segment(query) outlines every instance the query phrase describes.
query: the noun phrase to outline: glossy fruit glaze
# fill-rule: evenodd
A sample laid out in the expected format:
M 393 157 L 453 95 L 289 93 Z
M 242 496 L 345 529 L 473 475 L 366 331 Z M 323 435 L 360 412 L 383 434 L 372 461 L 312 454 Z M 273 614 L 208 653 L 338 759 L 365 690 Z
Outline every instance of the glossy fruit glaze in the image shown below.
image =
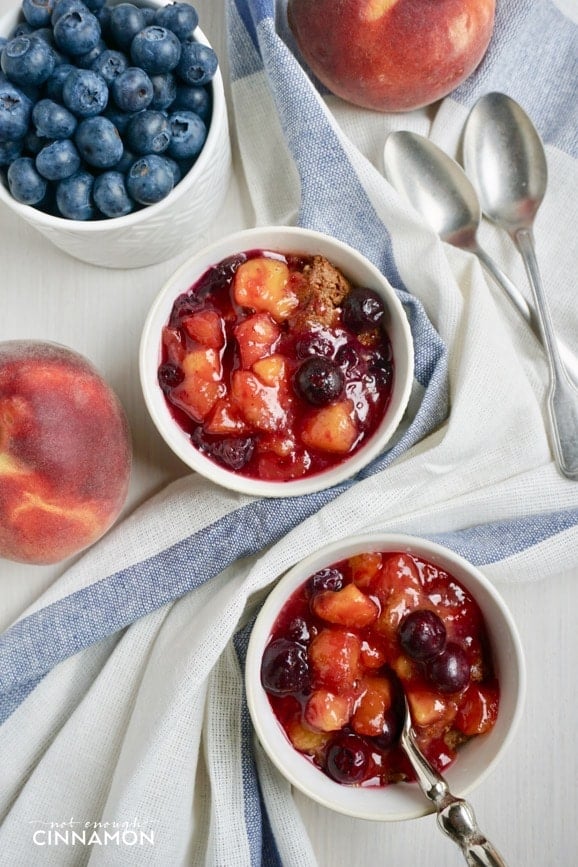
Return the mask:
M 275 714 L 293 746 L 337 782 L 348 785 L 379 786 L 416 778 L 398 742 L 403 720 L 403 691 L 407 696 L 419 746 L 431 762 L 441 773 L 454 761 L 459 746 L 472 737 L 486 733 L 495 725 L 499 704 L 499 686 L 495 676 L 486 628 L 478 605 L 461 584 L 446 571 L 407 553 L 368 552 L 343 560 L 311 576 L 287 601 L 275 623 L 262 659 L 261 680 Z
M 324 257 L 304 257 L 254 250 L 227 259 L 210 268 L 188 291 L 177 298 L 163 333 L 158 379 L 175 420 L 191 438 L 191 444 L 217 463 L 246 477 L 274 481 L 287 481 L 317 474 L 344 461 L 372 436 L 382 420 L 390 399 L 394 373 L 391 344 L 382 324 L 384 308 L 381 298 L 370 289 L 352 286 Z

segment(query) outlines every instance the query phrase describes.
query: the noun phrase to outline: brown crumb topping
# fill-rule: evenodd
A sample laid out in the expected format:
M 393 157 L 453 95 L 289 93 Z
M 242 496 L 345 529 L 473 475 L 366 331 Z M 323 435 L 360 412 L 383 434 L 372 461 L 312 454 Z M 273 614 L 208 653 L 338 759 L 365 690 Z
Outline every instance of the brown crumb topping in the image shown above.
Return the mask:
M 310 263 L 306 265 L 299 279 L 294 287 L 299 299 L 299 306 L 292 321 L 292 327 L 298 330 L 307 330 L 314 326 L 331 327 L 335 322 L 340 304 L 351 289 L 351 285 L 344 275 L 324 257 L 319 255 L 313 257 Z

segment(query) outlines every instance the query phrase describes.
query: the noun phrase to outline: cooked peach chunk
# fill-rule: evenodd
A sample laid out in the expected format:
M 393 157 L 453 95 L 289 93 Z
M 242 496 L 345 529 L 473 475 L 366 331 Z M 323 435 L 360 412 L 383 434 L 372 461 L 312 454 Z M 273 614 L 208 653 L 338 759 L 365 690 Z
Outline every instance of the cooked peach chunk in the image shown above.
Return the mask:
M 499 704 L 499 689 L 496 681 L 488 684 L 471 683 L 467 689 L 461 703 L 454 723 L 455 727 L 465 735 L 472 736 L 485 733 L 493 727 L 497 719 Z
M 215 381 L 220 380 L 222 375 L 222 367 L 219 353 L 215 350 L 210 348 L 197 348 L 186 353 L 181 363 L 181 366 L 185 374 L 185 378 L 197 378 Z
M 290 274 L 288 266 L 279 259 L 263 257 L 257 257 L 245 261 L 236 271 L 233 288 L 235 301 L 241 306 L 251 308 L 257 311 L 268 311 L 274 319 L 279 322 L 288 318 L 298 305 L 299 301 L 290 284 L 289 278 Z
M 338 731 L 349 722 L 351 714 L 351 702 L 347 697 L 325 690 L 315 690 L 308 699 L 304 713 L 305 722 L 316 730 L 324 732 Z
M 167 361 L 179 367 L 186 353 L 185 345 L 184 347 L 179 331 L 168 326 L 164 326 L 162 330 L 162 342 L 167 354 Z
M 205 346 L 215 349 L 221 349 L 225 343 L 225 336 L 224 323 L 222 318 L 216 310 L 209 309 L 205 310 L 201 310 L 190 315 L 184 319 L 182 324 L 189 337 Z
M 379 552 L 368 552 L 350 557 L 348 561 L 351 571 L 353 580 L 356 585 L 364 590 L 368 589 L 382 568 L 383 555 Z
M 229 436 L 232 435 L 240 436 L 249 433 L 250 429 L 227 396 L 218 400 L 215 406 L 212 414 L 209 420 L 205 422 L 205 430 L 208 434 Z
M 386 713 L 391 708 L 393 695 L 391 681 L 387 677 L 370 676 L 363 679 L 361 687 L 363 691 L 357 702 L 352 719 L 352 726 L 358 734 L 377 737 L 383 733 Z
M 392 639 L 396 637 L 398 625 L 406 614 L 420 607 L 427 608 L 431 607 L 426 597 L 411 585 L 403 589 L 391 590 L 386 599 L 377 595 L 382 605 L 382 609 L 375 628 L 385 636 Z
M 309 649 L 309 658 L 314 685 L 338 692 L 353 688 L 354 683 L 359 673 L 361 646 L 360 638 L 355 634 L 344 629 L 334 629 L 328 628 L 320 631 L 312 640 Z
M 315 595 L 310 603 L 314 613 L 323 620 L 336 624 L 352 628 L 363 628 L 371 624 L 377 619 L 379 612 L 378 606 L 355 585 L 351 583 L 337 591 L 327 590 Z
M 287 386 L 288 382 L 288 367 L 287 360 L 282 354 L 275 354 L 256 361 L 252 366 L 253 371 L 267 386 Z
M 289 722 L 287 726 L 287 733 L 292 744 L 299 751 L 306 754 L 314 756 L 320 753 L 327 743 L 330 737 L 329 733 L 319 731 L 315 731 L 305 726 L 298 720 L 295 719 Z
M 265 312 L 255 314 L 246 318 L 235 327 L 234 335 L 238 343 L 242 368 L 249 369 L 257 361 L 271 353 L 280 335 L 279 329 L 269 314 Z
M 371 583 L 371 590 L 381 599 L 387 599 L 391 592 L 401 587 L 411 586 L 421 590 L 421 583 L 418 568 L 412 556 L 404 553 L 382 554 L 382 568 L 375 575 Z
M 421 687 L 416 687 L 406 684 L 405 690 L 414 724 L 418 726 L 423 727 L 441 723 L 449 725 L 456 716 L 457 708 L 455 702 L 444 697 L 437 692 L 427 690 Z
M 246 421 L 253 427 L 266 432 L 276 432 L 282 430 L 287 421 L 287 414 L 279 399 L 279 388 L 265 385 L 253 372 L 241 370 L 233 372 L 231 387 L 231 395 L 233 403 Z
M 199 424 L 207 417 L 215 405 L 218 399 L 224 395 L 225 387 L 223 383 L 204 379 L 200 377 L 188 377 L 179 385 L 171 390 L 171 401 Z
M 344 454 L 350 451 L 358 437 L 358 430 L 352 418 L 352 403 L 349 399 L 317 409 L 309 414 L 304 423 L 302 431 L 302 440 L 306 447 L 333 453 Z

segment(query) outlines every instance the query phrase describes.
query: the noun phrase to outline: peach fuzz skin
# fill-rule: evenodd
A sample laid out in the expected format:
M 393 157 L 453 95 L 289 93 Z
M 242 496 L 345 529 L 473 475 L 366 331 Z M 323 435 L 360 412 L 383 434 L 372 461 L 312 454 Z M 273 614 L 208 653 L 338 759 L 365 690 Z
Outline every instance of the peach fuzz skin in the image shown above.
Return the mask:
M 302 56 L 312 71 L 331 92 L 349 102 L 369 109 L 392 112 L 408 111 L 428 105 L 447 95 L 472 73 L 484 56 L 493 31 L 496 0 L 288 0 L 288 19 Z
M 55 344 L 31 341 L 10 341 L 0 345 L 0 556 L 16 561 L 34 564 L 56 563 L 87 547 L 104 534 L 118 516 L 126 499 L 131 469 L 132 448 L 126 416 L 115 394 L 88 361 L 76 352 Z

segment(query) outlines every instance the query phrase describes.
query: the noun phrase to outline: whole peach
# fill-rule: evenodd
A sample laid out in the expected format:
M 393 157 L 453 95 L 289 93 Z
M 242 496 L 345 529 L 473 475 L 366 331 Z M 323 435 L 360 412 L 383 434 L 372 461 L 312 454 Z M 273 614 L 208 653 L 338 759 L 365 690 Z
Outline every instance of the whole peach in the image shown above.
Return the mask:
M 0 556 L 21 562 L 39 564 L 56 563 L 85 548 L 103 535 L 117 517 L 126 499 L 130 475 L 132 451 L 128 424 L 123 410 L 115 394 L 91 364 L 82 356 L 68 348 L 50 343 L 31 341 L 9 341 L 0 344 Z
M 447 95 L 472 73 L 484 56 L 492 34 L 494 24 L 495 0 L 288 0 L 288 20 L 303 57 L 313 72 L 331 92 L 352 103 L 378 111 L 409 111 L 429 104 Z

